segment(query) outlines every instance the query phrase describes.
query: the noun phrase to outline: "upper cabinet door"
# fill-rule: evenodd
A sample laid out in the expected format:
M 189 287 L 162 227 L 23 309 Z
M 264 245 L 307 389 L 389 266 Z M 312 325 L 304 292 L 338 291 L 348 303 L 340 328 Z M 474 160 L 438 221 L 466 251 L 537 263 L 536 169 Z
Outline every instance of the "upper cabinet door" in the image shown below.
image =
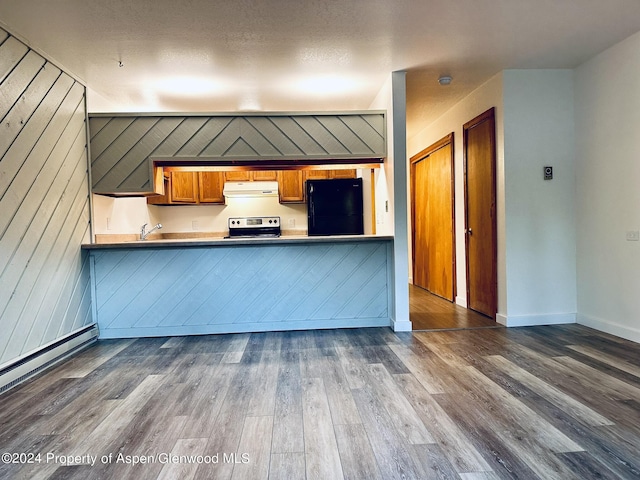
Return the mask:
M 278 171 L 278 178 L 280 202 L 283 203 L 304 203 L 305 199 L 304 188 L 304 172 L 300 170 L 286 170 L 282 171 Z
M 257 181 L 277 181 L 277 171 L 273 170 L 256 170 L 251 172 L 252 174 L 252 180 Z
M 198 172 L 199 192 L 199 203 L 215 203 L 219 204 L 224 203 L 225 200 L 223 194 L 224 176 L 224 172 L 214 172 L 205 171 L 201 172 Z
M 330 177 L 330 171 L 328 170 L 309 170 L 305 172 L 305 178 L 309 180 L 324 179 L 329 179 Z
M 224 177 L 225 181 L 233 182 L 237 182 L 250 181 L 251 179 L 251 171 L 245 170 L 241 171 L 230 171 L 224 172 Z
M 341 169 L 339 170 L 333 170 L 329 172 L 331 172 L 331 176 L 330 178 L 342 179 L 343 178 L 347 179 L 356 178 L 356 169 Z
M 176 203 L 197 203 L 197 172 L 171 172 L 171 202 Z

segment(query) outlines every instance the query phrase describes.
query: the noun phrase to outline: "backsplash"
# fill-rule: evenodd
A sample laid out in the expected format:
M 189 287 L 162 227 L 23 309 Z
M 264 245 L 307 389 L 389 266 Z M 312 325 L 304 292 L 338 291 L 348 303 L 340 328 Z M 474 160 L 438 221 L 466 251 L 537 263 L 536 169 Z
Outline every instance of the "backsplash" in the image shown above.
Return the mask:
M 159 222 L 163 225 L 162 234 L 196 232 L 225 233 L 228 229 L 227 221 L 229 217 L 246 216 L 264 216 L 271 215 L 280 216 L 283 230 L 304 233 L 307 229 L 306 204 L 280 204 L 277 198 L 229 198 L 226 205 L 211 205 L 157 206 L 147 205 L 145 198 L 119 198 L 93 195 L 94 215 L 94 233 L 102 235 L 107 234 L 138 234 L 143 223 L 154 225 Z

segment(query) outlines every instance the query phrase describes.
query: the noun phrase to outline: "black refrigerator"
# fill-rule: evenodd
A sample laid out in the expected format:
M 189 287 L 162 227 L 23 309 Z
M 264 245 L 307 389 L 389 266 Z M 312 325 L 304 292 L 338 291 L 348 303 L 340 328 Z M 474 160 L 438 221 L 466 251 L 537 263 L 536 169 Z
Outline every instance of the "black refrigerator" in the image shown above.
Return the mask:
M 308 235 L 355 235 L 364 233 L 363 212 L 363 188 L 362 178 L 340 179 L 306 180 L 306 193 L 308 212 Z

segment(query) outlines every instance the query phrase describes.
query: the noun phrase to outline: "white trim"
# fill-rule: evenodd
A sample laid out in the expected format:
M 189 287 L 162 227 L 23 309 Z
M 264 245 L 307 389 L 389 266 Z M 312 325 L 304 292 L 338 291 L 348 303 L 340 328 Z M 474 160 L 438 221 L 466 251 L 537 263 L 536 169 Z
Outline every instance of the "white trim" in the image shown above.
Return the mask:
M 235 323 L 226 324 L 182 325 L 143 327 L 111 328 L 101 328 L 100 333 L 100 339 L 109 339 L 176 336 L 221 334 L 232 333 L 272 332 L 281 331 L 350 328 L 389 327 L 393 323 L 388 317 L 374 318 L 333 319 L 325 320 L 311 320 L 272 322 Z
M 0 369 L 9 368 L 13 365 L 18 365 L 0 376 L 0 391 L 12 383 L 18 384 L 34 375 L 46 367 L 49 367 L 61 361 L 77 351 L 80 347 L 87 346 L 95 340 L 97 340 L 98 334 L 98 330 L 97 325 L 93 324 L 91 328 L 77 336 L 73 336 L 79 331 L 86 329 L 88 327 L 84 327 L 61 338 L 47 344 L 35 350 L 2 365 Z M 20 364 L 21 359 L 34 357 Z M 50 345 L 61 343 L 53 348 L 49 349 Z M 69 340 L 64 341 L 65 337 Z M 39 355 L 38 352 L 44 352 Z
M 600 318 L 582 314 L 578 314 L 577 323 L 600 331 L 626 339 L 632 341 L 640 343 L 640 329 L 634 328 Z
M 508 316 L 500 314 L 496 314 L 496 322 L 503 325 L 510 327 L 535 326 L 565 324 L 569 324 L 576 323 L 576 313 L 559 313 L 557 314 L 547 314 L 525 315 L 514 315 Z
M 456 295 L 455 300 L 456 305 L 460 306 L 464 308 L 467 308 L 467 302 L 466 297 L 457 296 Z
M 412 322 L 410 321 L 392 321 L 392 327 L 394 332 L 403 332 L 412 331 Z

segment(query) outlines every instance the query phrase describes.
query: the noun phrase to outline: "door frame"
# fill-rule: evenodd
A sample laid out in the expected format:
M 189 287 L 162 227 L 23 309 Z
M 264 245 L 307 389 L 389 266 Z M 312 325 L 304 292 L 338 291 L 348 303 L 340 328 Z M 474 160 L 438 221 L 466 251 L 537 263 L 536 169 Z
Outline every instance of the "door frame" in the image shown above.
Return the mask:
M 470 304 L 469 257 L 469 253 L 468 184 L 468 154 L 467 150 L 468 144 L 468 131 L 474 127 L 486 121 L 493 121 L 493 127 L 490 131 L 491 151 L 491 178 L 492 182 L 491 195 L 491 200 L 492 234 L 494 239 L 491 260 L 494 273 L 492 283 L 494 302 L 491 318 L 496 319 L 498 304 L 497 263 L 497 258 L 498 254 L 497 249 L 497 180 L 496 175 L 497 171 L 496 150 L 495 113 L 495 106 L 489 109 L 463 125 L 463 155 L 464 189 L 464 222 L 466 277 L 466 294 L 467 308 L 471 308 Z M 478 312 L 482 314 L 485 312 Z
M 451 193 L 451 207 L 452 217 L 451 221 L 452 249 L 452 297 L 454 303 L 457 293 L 456 250 L 455 217 L 455 158 L 454 131 L 447 135 L 410 158 L 411 220 L 411 244 L 412 248 L 411 255 L 411 266 L 412 278 L 415 278 L 415 211 L 416 197 L 415 175 L 416 164 L 443 147 L 450 145 Z

